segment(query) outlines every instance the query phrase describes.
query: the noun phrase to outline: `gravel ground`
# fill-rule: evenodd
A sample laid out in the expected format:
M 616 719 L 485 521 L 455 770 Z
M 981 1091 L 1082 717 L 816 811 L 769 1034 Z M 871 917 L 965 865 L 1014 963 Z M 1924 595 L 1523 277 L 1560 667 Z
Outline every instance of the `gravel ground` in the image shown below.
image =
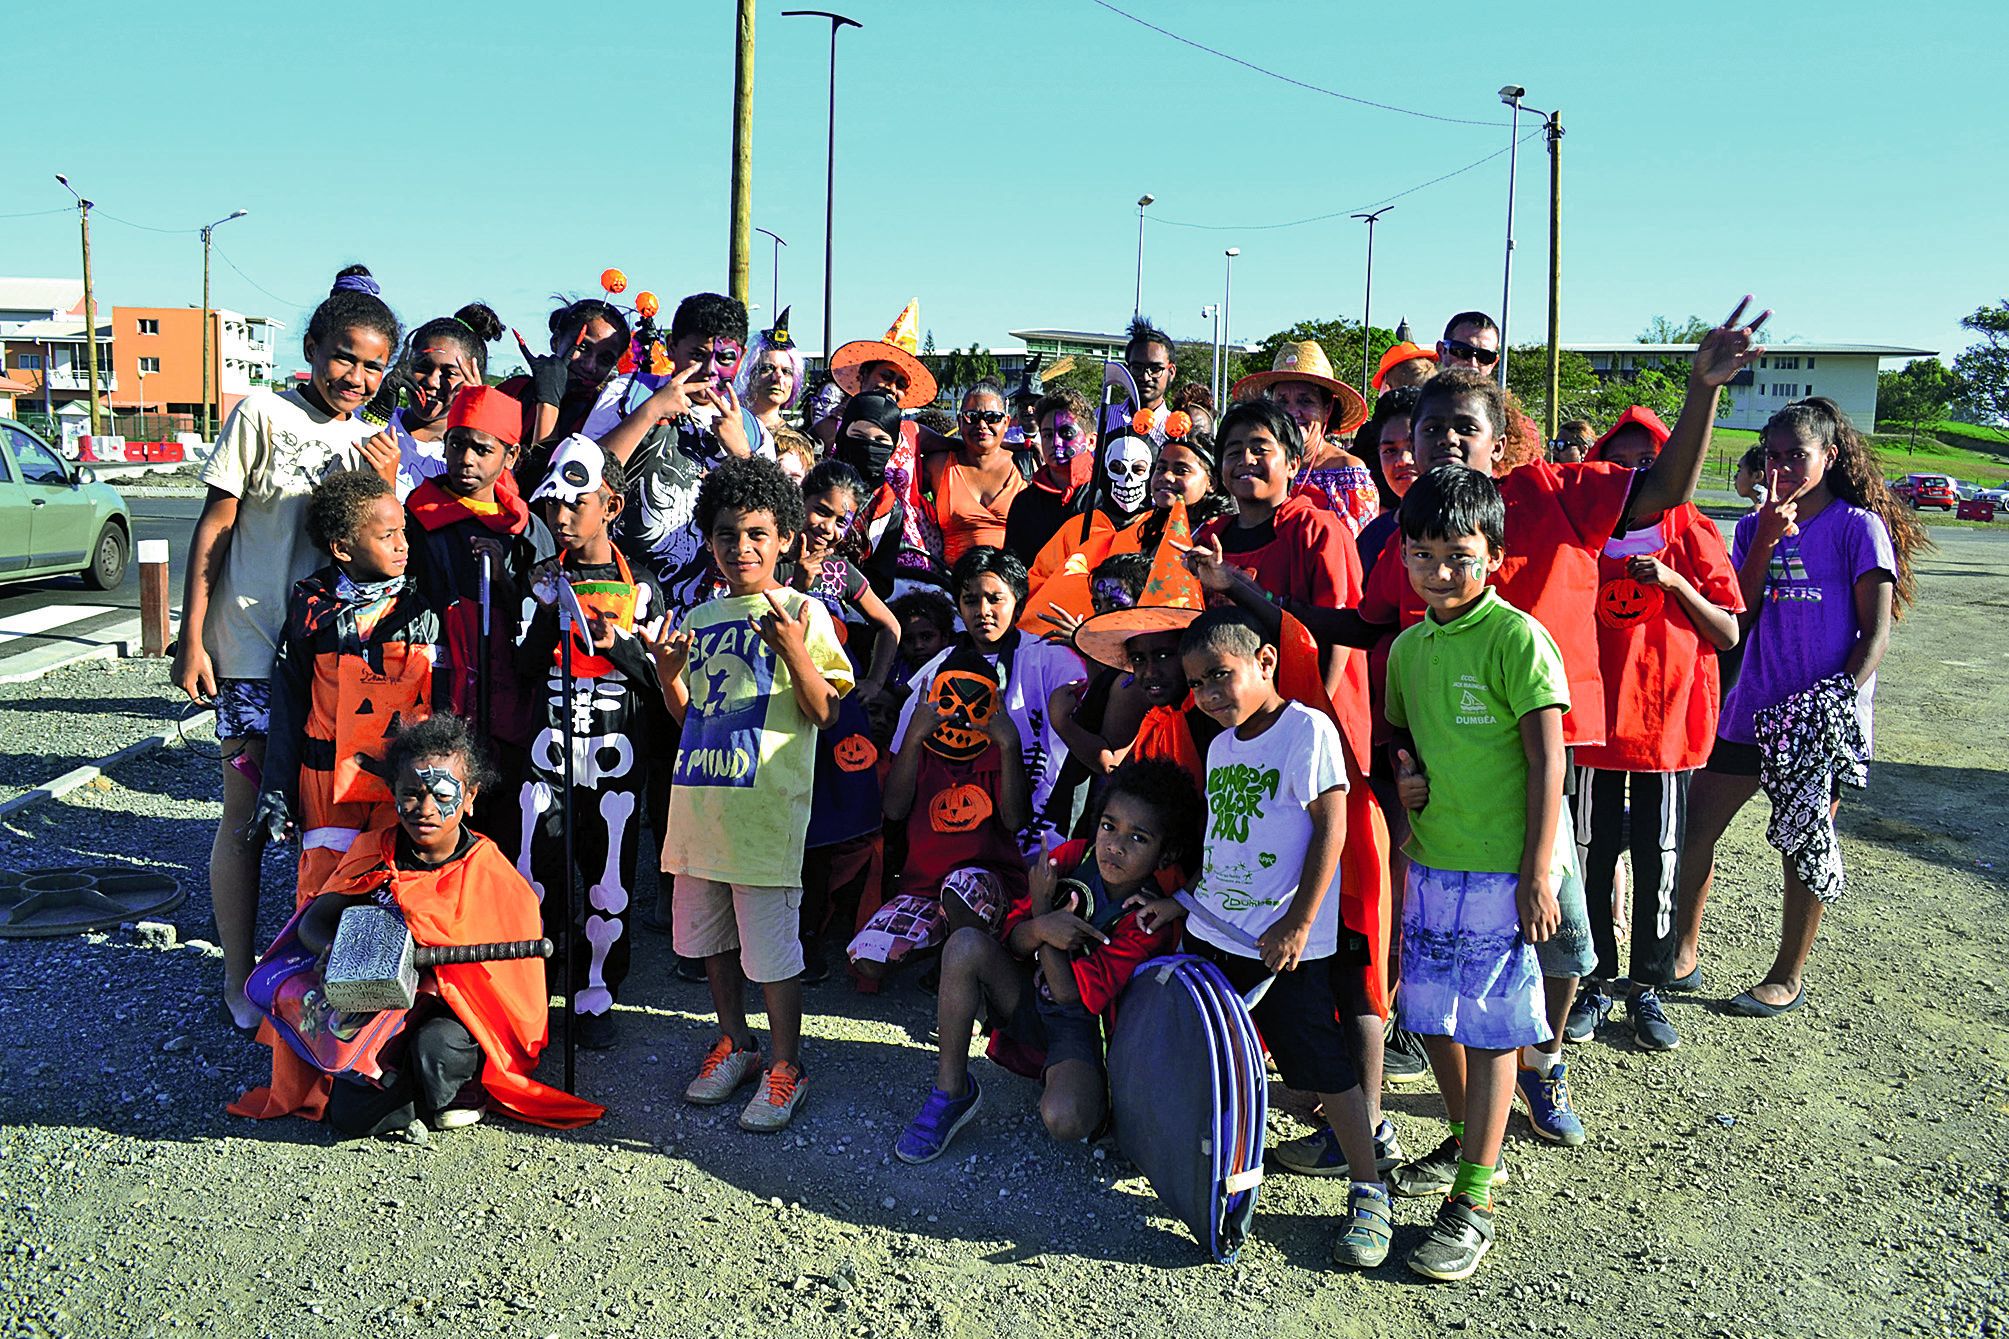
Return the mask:
M 579 1057 L 579 1088 L 612 1108 L 600 1125 L 562 1134 L 498 1122 L 435 1136 L 430 1145 L 334 1144 L 320 1126 L 235 1120 L 221 1107 L 262 1073 L 261 1054 L 217 1021 L 220 962 L 207 945 L 206 852 L 216 812 L 216 764 L 176 746 L 0 828 L 0 864 L 124 863 L 166 869 L 189 883 L 172 949 L 122 931 L 81 940 L 0 942 L 0 1234 L 0 1335 L 15 1335 L 692 1334 L 1051 1336 L 1059 1323 L 1087 1335 L 1216 1335 L 1241 1322 L 1275 1335 L 1982 1335 L 2009 1327 L 2004 1057 L 2009 1057 L 2009 840 L 2001 823 L 2009 729 L 2000 710 L 1976 710 L 2009 668 L 2009 541 L 1989 533 L 1945 531 L 1924 572 L 1926 607 L 1900 627 L 1879 694 L 1879 766 L 1842 815 L 1852 893 L 1827 919 L 1803 1011 L 1771 1023 L 1725 1017 L 1717 1004 L 1763 970 L 1777 929 L 1778 859 L 1762 846 L 1762 800 L 1732 828 L 1704 947 L 1709 990 L 1670 1009 L 1687 1043 L 1670 1056 L 1637 1052 L 1620 1026 L 1571 1052 L 1572 1080 L 1592 1141 L 1574 1152 L 1538 1145 L 1513 1118 L 1497 1249 L 1470 1284 L 1423 1286 L 1396 1262 L 1362 1277 L 1325 1265 L 1343 1184 L 1275 1176 L 1262 1187 L 1256 1238 L 1233 1267 L 1210 1266 L 1111 1145 L 1055 1147 L 1039 1133 L 1033 1087 L 978 1062 L 986 1108 L 942 1162 L 916 1170 L 893 1161 L 888 1147 L 928 1082 L 932 1004 L 908 984 L 868 999 L 835 982 L 811 988 L 806 1054 L 814 1092 L 793 1130 L 764 1140 L 676 1098 L 708 1040 L 702 988 L 673 980 L 665 940 L 642 932 L 618 1051 Z M 1428 1086 L 1389 1101 L 1404 1144 L 1421 1150 L 1439 1138 L 1438 1104 Z M 1398 1252 L 1421 1233 L 1428 1205 L 1398 1204 Z M 1301 1130 L 1304 1102 L 1280 1092 L 1273 1136 Z M 269 931 L 288 884 L 279 860 L 268 866 Z
M 112 754 L 189 713 L 191 704 L 168 684 L 168 661 L 160 659 L 82 661 L 28 682 L 0 684 L 0 776 L 0 801 L 42 784 L 78 766 Z M 213 748 L 213 735 L 201 736 Z

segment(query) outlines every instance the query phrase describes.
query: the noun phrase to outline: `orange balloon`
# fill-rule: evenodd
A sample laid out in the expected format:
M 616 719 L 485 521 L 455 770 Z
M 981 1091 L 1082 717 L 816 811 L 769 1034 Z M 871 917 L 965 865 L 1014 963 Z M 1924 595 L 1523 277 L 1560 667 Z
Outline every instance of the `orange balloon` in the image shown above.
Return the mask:
M 601 273 L 600 280 L 603 289 L 610 294 L 618 294 L 626 290 L 627 284 L 627 278 L 624 272 L 617 268 L 608 268 Z
M 659 301 L 656 295 L 648 291 L 640 292 L 635 301 L 635 306 L 639 315 L 645 319 L 653 319 L 658 313 L 660 309 Z

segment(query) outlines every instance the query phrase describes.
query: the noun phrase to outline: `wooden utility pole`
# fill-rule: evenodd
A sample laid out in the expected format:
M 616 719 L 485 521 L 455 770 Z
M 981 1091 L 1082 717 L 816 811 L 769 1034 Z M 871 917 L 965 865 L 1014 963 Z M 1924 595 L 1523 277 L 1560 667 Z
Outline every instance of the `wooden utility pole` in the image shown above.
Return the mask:
M 96 335 L 96 318 L 93 292 L 90 237 L 88 219 L 92 201 L 80 200 L 85 326 L 91 431 L 94 437 L 103 433 L 101 403 L 100 371 Z
M 1563 132 L 1559 108 L 1549 114 L 1547 136 L 1550 164 L 1549 278 L 1546 437 L 1552 442 L 1559 435 L 1560 413 L 1559 401 L 1560 333 L 1560 211 L 1559 144 Z
M 731 191 L 731 229 L 729 243 L 729 294 L 735 299 L 745 304 L 749 297 L 751 214 L 750 190 L 755 21 L 755 0 L 738 0 L 737 10 Z

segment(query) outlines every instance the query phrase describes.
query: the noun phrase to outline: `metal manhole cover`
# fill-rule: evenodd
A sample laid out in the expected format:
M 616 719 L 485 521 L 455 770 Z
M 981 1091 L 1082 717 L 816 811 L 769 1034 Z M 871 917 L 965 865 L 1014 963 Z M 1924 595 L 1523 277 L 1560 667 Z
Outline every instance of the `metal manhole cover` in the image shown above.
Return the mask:
M 0 938 L 50 937 L 103 928 L 176 908 L 185 897 L 177 880 L 170 876 L 115 866 L 98 866 L 0 872 Z

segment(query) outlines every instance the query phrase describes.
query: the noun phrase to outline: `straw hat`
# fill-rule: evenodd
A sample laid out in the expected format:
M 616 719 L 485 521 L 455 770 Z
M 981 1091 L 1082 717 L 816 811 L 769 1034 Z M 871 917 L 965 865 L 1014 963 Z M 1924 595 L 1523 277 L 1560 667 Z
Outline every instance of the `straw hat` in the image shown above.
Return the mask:
M 1334 408 L 1326 429 L 1329 435 L 1344 436 L 1352 432 L 1367 420 L 1368 410 L 1364 397 L 1355 387 L 1335 377 L 1327 354 L 1319 343 L 1309 340 L 1283 345 L 1276 355 L 1272 370 L 1248 375 L 1233 384 L 1230 397 L 1238 401 L 1277 383 L 1295 381 L 1309 382 L 1328 390 L 1335 398 Z
M 1074 649 L 1092 661 L 1121 670 L 1129 669 L 1127 643 L 1132 638 L 1153 633 L 1184 630 L 1205 609 L 1205 594 L 1182 560 L 1183 550 L 1191 545 L 1190 526 L 1183 501 L 1174 502 L 1138 604 L 1096 615 L 1083 622 L 1074 633 Z
M 1435 362 L 1439 359 L 1434 349 L 1427 349 L 1408 340 L 1392 345 L 1381 357 L 1371 383 L 1372 387 L 1378 392 L 1383 390 L 1386 376 L 1394 368 L 1404 362 L 1419 359 Z
M 933 375 L 918 359 L 918 298 L 909 302 L 881 340 L 858 340 L 840 346 L 830 358 L 829 375 L 847 394 L 856 395 L 862 388 L 861 370 L 865 364 L 876 361 L 890 362 L 908 378 L 908 390 L 900 400 L 901 409 L 918 409 L 932 404 L 937 395 L 937 384 Z

